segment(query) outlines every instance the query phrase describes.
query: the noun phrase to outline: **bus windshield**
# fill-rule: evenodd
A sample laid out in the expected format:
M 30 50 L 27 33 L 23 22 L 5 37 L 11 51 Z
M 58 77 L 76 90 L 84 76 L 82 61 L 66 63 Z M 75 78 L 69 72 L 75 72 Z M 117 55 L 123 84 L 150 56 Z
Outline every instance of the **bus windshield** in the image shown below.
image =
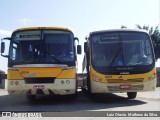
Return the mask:
M 10 48 L 10 52 L 9 54 L 10 58 L 10 62 L 19 63 L 21 62 L 26 63 L 40 63 L 38 62 L 45 63 L 58 63 L 73 62 L 75 58 L 74 55 L 74 40 L 73 35 L 72 33 L 68 31 L 48 30 L 42 30 L 44 31 L 37 30 L 34 30 L 30 31 L 25 31 L 17 32 L 13 34 L 11 43 Z
M 92 62 L 93 66 L 98 67 L 116 67 L 141 66 L 145 66 L 153 64 L 154 60 L 150 38 L 148 34 L 141 32 L 107 32 L 109 33 L 105 33 L 93 34 L 91 38 L 92 48 Z

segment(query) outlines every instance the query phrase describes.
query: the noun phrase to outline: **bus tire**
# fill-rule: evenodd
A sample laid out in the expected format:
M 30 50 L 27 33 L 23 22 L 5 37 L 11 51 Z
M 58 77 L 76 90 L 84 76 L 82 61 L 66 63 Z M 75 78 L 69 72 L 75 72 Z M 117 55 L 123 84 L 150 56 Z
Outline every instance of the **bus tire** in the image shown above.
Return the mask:
M 36 97 L 36 95 L 28 95 L 26 96 L 28 101 L 34 101 Z
M 87 89 L 89 94 L 91 94 L 91 88 L 90 77 L 88 73 L 87 74 Z
M 128 99 L 132 99 L 136 98 L 137 92 L 127 92 Z

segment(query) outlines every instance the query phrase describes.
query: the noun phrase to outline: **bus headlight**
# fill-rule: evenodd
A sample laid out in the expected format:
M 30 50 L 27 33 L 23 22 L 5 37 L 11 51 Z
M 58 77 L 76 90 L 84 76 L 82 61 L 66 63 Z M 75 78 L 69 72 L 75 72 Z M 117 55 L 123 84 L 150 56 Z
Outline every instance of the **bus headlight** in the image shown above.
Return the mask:
M 156 74 L 151 75 L 149 78 L 148 76 L 148 80 L 154 80 L 156 78 Z
M 14 81 L 12 81 L 11 80 L 10 85 L 14 85 Z
M 98 76 L 94 76 L 93 79 L 94 81 L 98 81 L 99 79 L 99 77 Z
M 153 80 L 157 77 L 154 75 L 153 75 L 151 76 L 151 80 Z
M 65 81 L 61 80 L 61 84 L 64 84 L 64 82 Z
M 68 84 L 70 84 L 70 81 L 68 80 L 65 82 Z
M 16 80 L 15 85 L 19 85 L 19 82 L 17 81 Z

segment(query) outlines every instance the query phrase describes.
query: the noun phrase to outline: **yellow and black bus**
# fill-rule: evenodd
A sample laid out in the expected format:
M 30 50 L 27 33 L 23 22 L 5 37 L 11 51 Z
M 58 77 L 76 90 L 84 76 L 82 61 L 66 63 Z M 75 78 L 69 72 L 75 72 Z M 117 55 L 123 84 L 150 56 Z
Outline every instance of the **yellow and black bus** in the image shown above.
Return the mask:
M 54 94 L 59 95 L 72 95 L 76 94 L 77 86 L 76 72 L 77 70 L 77 53 L 81 55 L 81 46 L 79 45 L 76 46 L 75 40 L 78 40 L 70 29 L 63 27 L 29 27 L 27 28 L 23 28 L 15 30 L 12 34 L 11 38 L 6 38 L 2 39 L 1 46 L 1 55 L 8 58 L 8 66 L 7 81 L 6 81 L 9 94 L 16 95 L 26 94 L 28 99 L 31 100 L 35 99 L 37 94 L 54 95 Z M 5 46 L 5 40 L 10 40 L 9 54 L 4 56 Z
M 151 91 L 155 90 L 157 81 L 156 74 L 155 60 L 153 48 L 151 39 L 149 35 L 146 31 L 141 30 L 123 29 L 115 29 L 113 30 L 108 30 L 91 32 L 87 40 L 84 44 L 84 48 L 85 56 L 83 62 L 83 71 L 86 67 L 87 75 L 87 89 L 91 94 L 96 93 L 115 93 L 126 92 L 129 99 L 135 98 L 138 92 L 147 91 Z

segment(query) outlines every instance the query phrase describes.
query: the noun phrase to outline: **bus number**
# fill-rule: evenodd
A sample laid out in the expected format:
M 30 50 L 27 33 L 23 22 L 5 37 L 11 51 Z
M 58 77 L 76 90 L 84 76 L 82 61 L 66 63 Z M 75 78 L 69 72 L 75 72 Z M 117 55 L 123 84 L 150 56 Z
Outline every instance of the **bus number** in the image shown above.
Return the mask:
M 21 74 L 29 74 L 29 71 L 21 71 Z

